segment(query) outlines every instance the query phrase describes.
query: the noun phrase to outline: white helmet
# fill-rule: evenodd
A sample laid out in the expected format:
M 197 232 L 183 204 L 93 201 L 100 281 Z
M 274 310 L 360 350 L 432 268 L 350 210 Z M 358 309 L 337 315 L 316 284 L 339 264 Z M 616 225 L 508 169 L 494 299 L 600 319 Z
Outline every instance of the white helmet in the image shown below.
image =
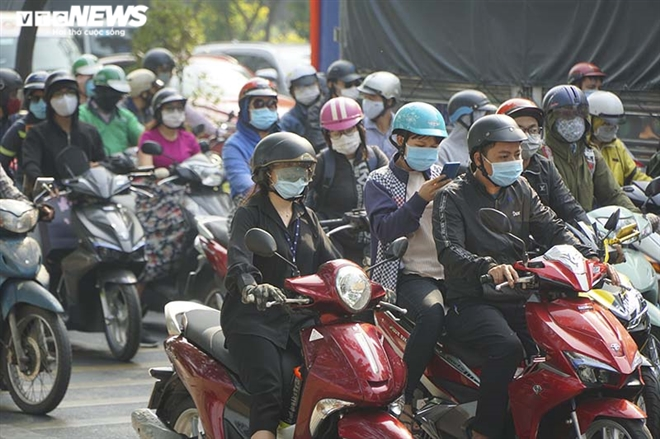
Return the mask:
M 130 97 L 136 97 L 148 90 L 152 87 L 157 78 L 155 74 L 151 71 L 147 69 L 142 68 L 133 71 L 128 74 L 126 78 L 130 87 Z
M 378 71 L 367 76 L 358 88 L 358 91 L 364 94 L 381 96 L 387 99 L 394 99 L 398 101 L 401 91 L 401 84 L 399 78 L 390 72 L 382 71 Z
M 589 105 L 589 113 L 593 116 L 599 117 L 613 123 L 618 123 L 625 115 L 625 111 L 621 100 L 613 93 L 606 91 L 595 91 L 587 97 Z
M 299 65 L 291 71 L 288 75 L 287 80 L 290 88 L 295 86 L 299 86 L 312 85 L 318 81 L 317 76 L 317 70 L 313 66 L 309 65 Z

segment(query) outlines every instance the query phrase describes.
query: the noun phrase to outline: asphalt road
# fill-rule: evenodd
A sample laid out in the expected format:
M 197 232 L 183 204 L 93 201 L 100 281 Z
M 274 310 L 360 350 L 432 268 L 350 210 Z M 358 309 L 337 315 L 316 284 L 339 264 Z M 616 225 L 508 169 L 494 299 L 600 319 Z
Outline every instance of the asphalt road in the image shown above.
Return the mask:
M 83 333 L 69 330 L 73 353 L 73 371 L 66 396 L 58 407 L 47 416 L 33 416 L 22 413 L 14 404 L 8 392 L 0 392 L 0 439 L 76 439 L 80 438 L 109 439 L 138 438 L 131 426 L 131 412 L 138 408 L 146 407 L 154 382 L 148 373 L 148 368 L 169 365 L 161 343 L 155 348 L 141 348 L 130 363 L 118 362 L 112 358 L 103 333 Z M 167 337 L 163 314 L 150 312 L 145 316 L 145 327 L 151 336 L 162 342 Z

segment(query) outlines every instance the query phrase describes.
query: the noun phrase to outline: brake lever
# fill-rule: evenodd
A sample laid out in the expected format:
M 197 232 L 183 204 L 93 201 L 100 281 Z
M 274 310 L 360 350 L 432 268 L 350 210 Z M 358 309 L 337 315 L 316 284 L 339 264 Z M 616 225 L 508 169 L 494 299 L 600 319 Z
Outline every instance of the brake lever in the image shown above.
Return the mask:
M 513 283 L 516 284 L 522 284 L 531 283 L 535 280 L 534 276 L 524 276 L 526 277 L 521 277 Z M 508 285 L 508 282 L 502 282 L 504 283 L 497 284 L 495 287 L 496 290 L 500 292 L 501 288 Z
M 284 302 L 272 301 L 266 303 L 266 308 L 269 308 L 276 305 L 291 304 L 299 304 L 304 305 L 309 304 L 313 301 L 312 300 L 308 298 L 301 298 L 291 299 L 287 298 Z

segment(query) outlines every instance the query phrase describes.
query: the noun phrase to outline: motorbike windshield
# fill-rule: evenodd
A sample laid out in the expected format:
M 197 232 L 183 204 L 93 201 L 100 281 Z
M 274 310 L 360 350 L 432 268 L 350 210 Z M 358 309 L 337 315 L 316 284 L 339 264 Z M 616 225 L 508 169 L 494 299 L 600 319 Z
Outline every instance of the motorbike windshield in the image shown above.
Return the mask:
M 192 174 L 193 178 L 205 186 L 210 187 L 219 186 L 224 179 L 224 171 L 220 164 L 211 161 L 204 153 L 199 153 L 184 161 L 179 166 L 180 169 L 188 172 L 185 174 Z
M 87 195 L 106 200 L 117 194 L 122 192 L 129 188 L 131 183 L 128 177 L 123 175 L 115 175 L 103 167 L 96 167 L 90 169 L 78 178 L 63 182 L 66 186 L 76 193 Z
M 585 259 L 583 255 L 576 249 L 572 246 L 568 245 L 558 245 L 553 247 L 545 253 L 544 257 L 548 260 L 557 262 L 563 265 L 576 275 L 578 276 L 586 274 Z

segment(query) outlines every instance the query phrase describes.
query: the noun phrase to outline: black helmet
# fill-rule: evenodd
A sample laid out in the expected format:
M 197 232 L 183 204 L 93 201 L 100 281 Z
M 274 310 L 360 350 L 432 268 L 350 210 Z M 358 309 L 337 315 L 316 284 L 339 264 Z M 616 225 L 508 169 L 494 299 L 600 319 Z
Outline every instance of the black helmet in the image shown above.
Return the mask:
M 51 73 L 45 80 L 45 95 L 44 99 L 47 103 L 57 89 L 64 88 L 69 88 L 77 94 L 79 94 L 77 81 L 72 75 L 72 74 L 65 70 L 60 70 Z
M 460 117 L 467 114 L 471 114 L 476 110 L 482 110 L 492 114 L 496 112 L 496 107 L 492 105 L 487 96 L 480 91 L 469 89 L 455 93 L 448 102 L 449 121 L 452 123 L 456 123 Z
M 173 54 L 168 50 L 164 48 L 155 48 L 148 51 L 145 55 L 142 62 L 142 67 L 152 71 L 152 72 L 157 73 L 159 67 L 165 67 L 169 70 L 171 70 L 175 67 L 175 63 Z
M 559 116 L 560 110 L 565 111 L 571 111 L 587 120 L 589 113 L 589 104 L 584 92 L 577 87 L 572 85 L 560 85 L 552 88 L 545 95 L 543 101 L 542 106 L 546 119 L 546 126 L 551 129 Z
M 509 116 L 500 114 L 494 114 L 485 116 L 479 119 L 473 124 L 469 130 L 467 140 L 471 158 L 475 152 L 487 144 L 497 142 L 520 142 L 527 139 L 527 135 L 521 130 L 515 120 Z
M 262 183 L 267 184 L 266 175 L 267 168 L 271 165 L 277 163 L 300 163 L 307 166 L 312 167 L 316 164 L 315 150 L 308 140 L 296 134 L 287 132 L 280 132 L 271 134 L 263 138 L 256 146 L 251 161 L 252 180 L 258 183 Z
M 23 82 L 21 76 L 15 71 L 11 69 L 5 68 L 0 68 L 0 102 L 3 106 L 8 100 L 10 94 L 14 91 L 21 89 L 23 86 Z
M 345 60 L 337 60 L 331 64 L 328 68 L 326 73 L 326 77 L 327 81 L 335 81 L 340 80 L 347 84 L 362 78 L 358 73 L 355 65 L 349 61 Z
M 29 98 L 32 92 L 36 90 L 44 90 L 46 78 L 48 77 L 48 72 L 42 70 L 33 72 L 27 77 L 24 83 L 24 89 L 26 97 Z
M 187 99 L 180 94 L 173 88 L 163 88 L 156 93 L 152 99 L 151 107 L 154 115 L 159 111 L 164 104 L 172 102 L 182 102 L 185 107 Z

